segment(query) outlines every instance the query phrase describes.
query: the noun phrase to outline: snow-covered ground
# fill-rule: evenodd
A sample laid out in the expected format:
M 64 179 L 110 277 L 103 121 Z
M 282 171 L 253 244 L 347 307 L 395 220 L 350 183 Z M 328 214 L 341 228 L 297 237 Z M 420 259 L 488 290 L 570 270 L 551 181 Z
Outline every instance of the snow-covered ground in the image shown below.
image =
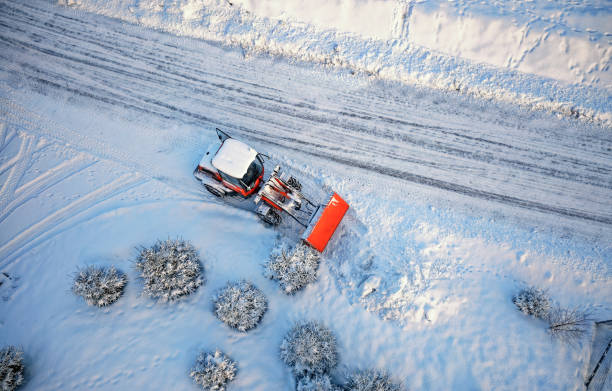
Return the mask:
M 24 390 L 109 389 L 197 389 L 188 374 L 200 350 L 219 348 L 238 362 L 238 375 L 229 390 L 292 390 L 295 380 L 279 357 L 279 342 L 296 320 L 320 320 L 335 332 L 340 346 L 340 366 L 331 374 L 341 383 L 349 369 L 372 367 L 386 369 L 408 389 L 441 390 L 582 389 L 590 348 L 588 337 L 573 347 L 547 336 L 544 323 L 517 312 L 510 297 L 527 284 L 544 288 L 562 305 L 591 309 L 597 321 L 612 318 L 612 136 L 607 128 L 456 94 L 387 82 L 341 69 L 323 69 L 214 45 L 35 0 L 26 4 L 0 3 L 0 272 L 8 275 L 0 286 L 0 344 L 23 345 L 28 369 Z M 335 189 L 348 200 L 351 210 L 323 257 L 318 281 L 294 296 L 284 296 L 276 283 L 264 277 L 262 267 L 280 237 L 247 212 L 218 202 L 202 190 L 190 174 L 207 144 L 215 139 L 214 126 L 220 126 L 298 173 L 311 186 Z M 191 241 L 200 252 L 207 281 L 200 289 L 176 303 L 158 304 L 143 295 L 134 265 L 137 246 L 177 236 Z M 267 295 L 269 309 L 259 326 L 245 334 L 231 330 L 213 315 L 211 299 L 220 287 L 243 278 L 251 281 Z M 125 295 L 107 309 L 92 308 L 70 293 L 72 272 L 87 264 L 114 265 L 129 275 Z M 107 2 L 123 19 L 123 2 Z M 597 97 L 609 107 L 609 96 Z
M 612 54 L 610 43 L 612 32 L 609 22 L 612 15 L 612 3 L 608 1 L 559 2 L 541 1 L 518 2 L 496 1 L 486 2 L 469 0 L 447 2 L 426 0 L 415 1 L 369 0 L 304 1 L 300 0 L 237 0 L 232 2 L 257 16 L 292 23 L 306 23 L 323 30 L 332 30 L 356 34 L 364 38 L 379 40 L 402 40 L 452 56 L 492 65 L 501 68 L 505 67 L 562 81 L 572 84 L 585 84 L 602 87 L 609 92 L 612 88 L 612 73 L 609 68 Z M 193 13 L 197 3 L 189 2 L 182 9 Z
M 486 2 L 466 0 L 449 2 L 435 1 L 352 0 L 316 1 L 288 0 L 197 0 L 159 1 L 59 0 L 59 3 L 182 35 L 192 36 L 240 47 L 247 53 L 266 53 L 292 59 L 341 67 L 391 80 L 395 80 L 509 102 L 536 109 L 543 109 L 565 116 L 574 116 L 612 126 L 612 108 L 610 104 L 612 89 L 612 38 L 609 21 L 612 16 L 612 3 L 608 0 L 572 1 Z

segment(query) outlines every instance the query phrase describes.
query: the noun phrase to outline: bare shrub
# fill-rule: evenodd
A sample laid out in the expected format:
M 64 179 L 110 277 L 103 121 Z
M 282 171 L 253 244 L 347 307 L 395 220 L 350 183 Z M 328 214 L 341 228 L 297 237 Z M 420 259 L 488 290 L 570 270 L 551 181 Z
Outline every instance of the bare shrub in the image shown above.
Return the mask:
M 283 250 L 277 255 L 273 255 L 269 261 L 265 265 L 266 271 L 265 273 L 268 278 L 277 280 L 285 293 L 292 294 L 300 290 L 317 279 L 317 272 L 320 261 L 320 253 L 305 244 L 299 243 L 289 255 Z
M 296 387 L 296 391 L 341 391 L 341 388 L 333 383 L 329 375 L 325 374 L 318 374 L 310 376 L 304 376 L 299 378 Z
M 401 385 L 394 383 L 388 373 L 378 370 L 370 369 L 363 371 L 358 371 L 352 374 L 349 378 L 349 380 L 346 386 L 347 391 L 401 391 Z
M 261 320 L 267 309 L 267 300 L 264 294 L 250 282 L 246 281 L 230 282 L 216 296 L 213 301 L 215 315 L 223 322 L 227 325 L 240 331 L 246 331 L 255 327 Z
M 237 371 L 236 362 L 232 360 L 217 348 L 214 352 L 204 352 L 200 353 L 196 361 L 195 366 L 191 369 L 190 374 L 196 384 L 201 385 L 204 390 L 224 391 L 227 384 L 235 378 Z
M 592 321 L 590 312 L 581 310 L 576 308 L 563 308 L 559 306 L 552 307 L 551 300 L 546 292 L 537 288 L 531 287 L 520 291 L 512 300 L 519 310 L 524 313 L 547 321 L 549 325 L 548 330 L 551 335 L 564 341 L 569 343 L 573 343 L 579 340 L 587 333 L 589 325 Z
M 551 310 L 548 317 L 549 326 L 548 330 L 551 335 L 563 341 L 570 343 L 578 342 L 588 332 L 588 327 L 592 321 L 590 312 L 574 308 L 562 308 L 558 306 Z
M 551 308 L 551 301 L 546 291 L 538 289 L 534 287 L 529 287 L 520 291 L 512 300 L 519 310 L 524 313 L 531 316 L 542 319 L 547 319 L 549 313 Z
M 293 372 L 298 376 L 309 376 L 326 373 L 336 366 L 338 357 L 335 337 L 330 329 L 316 322 L 297 323 L 287 334 L 284 338 L 281 345 L 280 350 L 281 359 L 292 368 Z
M 73 280 L 72 292 L 77 295 L 82 297 L 88 305 L 102 307 L 110 305 L 119 299 L 122 295 L 127 282 L 127 276 L 119 271 L 113 266 L 109 267 L 89 266 L 84 269 L 78 270 Z
M 190 243 L 183 240 L 169 240 L 159 241 L 149 248 L 142 248 L 137 258 L 136 267 L 141 273 L 144 283 L 144 293 L 163 302 L 172 301 L 194 292 L 203 282 L 201 266 L 197 251 Z
M 24 365 L 23 352 L 20 348 L 13 346 L 6 346 L 0 350 L 0 391 L 12 391 L 18 388 L 23 383 L 24 377 Z

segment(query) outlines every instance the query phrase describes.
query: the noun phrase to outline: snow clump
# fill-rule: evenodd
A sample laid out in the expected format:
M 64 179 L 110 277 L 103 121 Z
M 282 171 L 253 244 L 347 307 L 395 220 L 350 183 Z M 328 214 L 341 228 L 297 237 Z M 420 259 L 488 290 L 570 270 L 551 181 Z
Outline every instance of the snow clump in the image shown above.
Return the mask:
M 349 381 L 345 387 L 347 391 L 400 391 L 401 387 L 399 384 L 393 383 L 389 375 L 385 372 L 377 370 L 370 369 L 363 371 L 358 371 L 354 373 L 349 377 Z
M 332 383 L 332 382 L 328 374 L 318 374 L 311 376 L 306 376 L 300 377 L 297 383 L 296 391 L 341 391 L 340 387 Z
M 266 276 L 271 279 L 277 280 L 285 293 L 289 294 L 293 294 L 313 282 L 317 280 L 317 272 L 320 261 L 320 253 L 305 244 L 300 242 L 289 256 L 283 249 L 278 255 L 272 255 L 271 259 L 266 263 Z
M 142 248 L 136 262 L 136 267 L 141 273 L 144 283 L 144 293 L 152 298 L 156 298 L 163 302 L 172 301 L 194 292 L 203 282 L 201 266 L 197 251 L 190 243 L 183 240 L 169 240 L 159 241 L 149 248 Z
M 193 379 L 195 383 L 201 385 L 204 390 L 219 391 L 224 391 L 227 384 L 234 379 L 237 371 L 236 362 L 232 360 L 218 349 L 213 352 L 203 352 L 199 354 L 195 365 L 191 370 L 190 375 Z
M 6 346 L 0 350 L 0 391 L 12 391 L 18 388 L 23 383 L 24 377 L 24 367 L 23 352 L 21 349 L 14 346 Z
M 268 302 L 264 294 L 250 282 L 246 281 L 230 282 L 217 294 L 214 300 L 214 313 L 220 320 L 229 326 L 240 331 L 246 331 L 255 327 L 261 320 L 267 309 Z
M 551 302 L 547 293 L 543 290 L 533 287 L 522 289 L 512 300 L 513 302 L 519 310 L 525 314 L 542 319 L 547 319 L 551 308 Z
M 284 338 L 281 345 L 280 350 L 281 359 L 292 368 L 293 372 L 298 376 L 309 376 L 326 373 L 336 366 L 338 360 L 338 356 L 336 344 L 336 339 L 330 329 L 316 322 L 297 323 L 287 334 Z
M 88 305 L 102 307 L 110 305 L 119 299 L 122 295 L 127 282 L 127 276 L 119 271 L 113 266 L 107 268 L 92 265 L 78 271 L 75 276 L 72 288 L 73 293 L 82 297 Z

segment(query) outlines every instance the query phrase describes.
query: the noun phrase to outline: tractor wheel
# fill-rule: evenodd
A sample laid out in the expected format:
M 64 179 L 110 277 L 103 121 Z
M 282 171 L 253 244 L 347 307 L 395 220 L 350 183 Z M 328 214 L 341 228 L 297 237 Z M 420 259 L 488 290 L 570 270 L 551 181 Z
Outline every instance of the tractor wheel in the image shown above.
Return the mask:
M 225 193 L 214 187 L 206 184 L 205 187 L 209 192 L 215 196 L 220 198 L 224 197 Z
M 300 182 L 295 178 L 291 176 L 287 181 L 287 185 L 290 187 L 291 187 L 299 192 L 302 190 L 302 186 Z
M 276 226 L 280 224 L 282 220 L 281 216 L 275 210 L 271 209 L 269 209 L 265 215 L 259 215 L 262 220 L 268 224 L 273 225 L 271 226 Z

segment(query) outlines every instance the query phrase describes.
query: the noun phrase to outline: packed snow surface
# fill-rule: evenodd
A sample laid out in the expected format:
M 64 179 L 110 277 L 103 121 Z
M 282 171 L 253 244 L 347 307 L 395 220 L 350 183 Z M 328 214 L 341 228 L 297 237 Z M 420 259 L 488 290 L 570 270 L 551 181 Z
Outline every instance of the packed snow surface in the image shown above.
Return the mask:
M 296 380 L 279 355 L 283 338 L 297 322 L 317 321 L 332 330 L 337 344 L 337 366 L 329 373 L 334 383 L 347 384 L 347 375 L 357 370 L 388 371 L 391 381 L 410 390 L 582 390 L 590 357 L 589 337 L 571 346 L 548 336 L 545 322 L 518 311 L 511 298 L 531 285 L 546 291 L 555 306 L 589 309 L 596 320 L 612 319 L 612 136 L 608 128 L 456 93 L 404 85 L 343 69 L 314 67 L 225 47 L 42 1 L 0 3 L 0 346 L 22 346 L 27 369 L 23 390 L 100 390 L 199 389 L 189 375 L 201 352 L 223 352 L 238 368 L 227 390 L 294 390 Z M 214 199 L 191 175 L 209 144 L 218 142 L 213 128 L 220 127 L 295 173 L 309 193 L 338 191 L 351 207 L 320 260 L 318 279 L 294 295 L 285 295 L 263 272 L 272 250 L 287 237 L 261 223 L 254 214 Z M 135 264 L 141 250 L 175 237 L 192 244 L 205 274 L 205 283 L 173 301 L 161 302 L 142 293 L 145 285 Z M 268 309 L 258 325 L 246 333 L 229 328 L 213 314 L 212 299 L 229 281 L 250 280 L 268 299 Z M 74 271 L 92 265 L 118 267 L 128 279 L 122 296 L 110 306 L 97 309 L 71 293 Z M 182 26 L 185 7 L 165 8 L 163 3 L 139 2 L 135 8 L 155 5 Z M 585 105 L 609 101 L 606 95 L 581 95 L 592 88 L 575 89 Z M 122 2 L 104 3 L 124 20 L 132 17 Z M 201 28 L 201 2 L 190 2 L 196 16 L 192 29 Z M 479 67 L 504 80 L 506 71 Z M 575 91 L 547 81 L 562 94 Z M 526 77 L 526 85 L 544 83 L 542 79 Z M 461 70 L 464 62 L 453 60 L 451 70 Z

